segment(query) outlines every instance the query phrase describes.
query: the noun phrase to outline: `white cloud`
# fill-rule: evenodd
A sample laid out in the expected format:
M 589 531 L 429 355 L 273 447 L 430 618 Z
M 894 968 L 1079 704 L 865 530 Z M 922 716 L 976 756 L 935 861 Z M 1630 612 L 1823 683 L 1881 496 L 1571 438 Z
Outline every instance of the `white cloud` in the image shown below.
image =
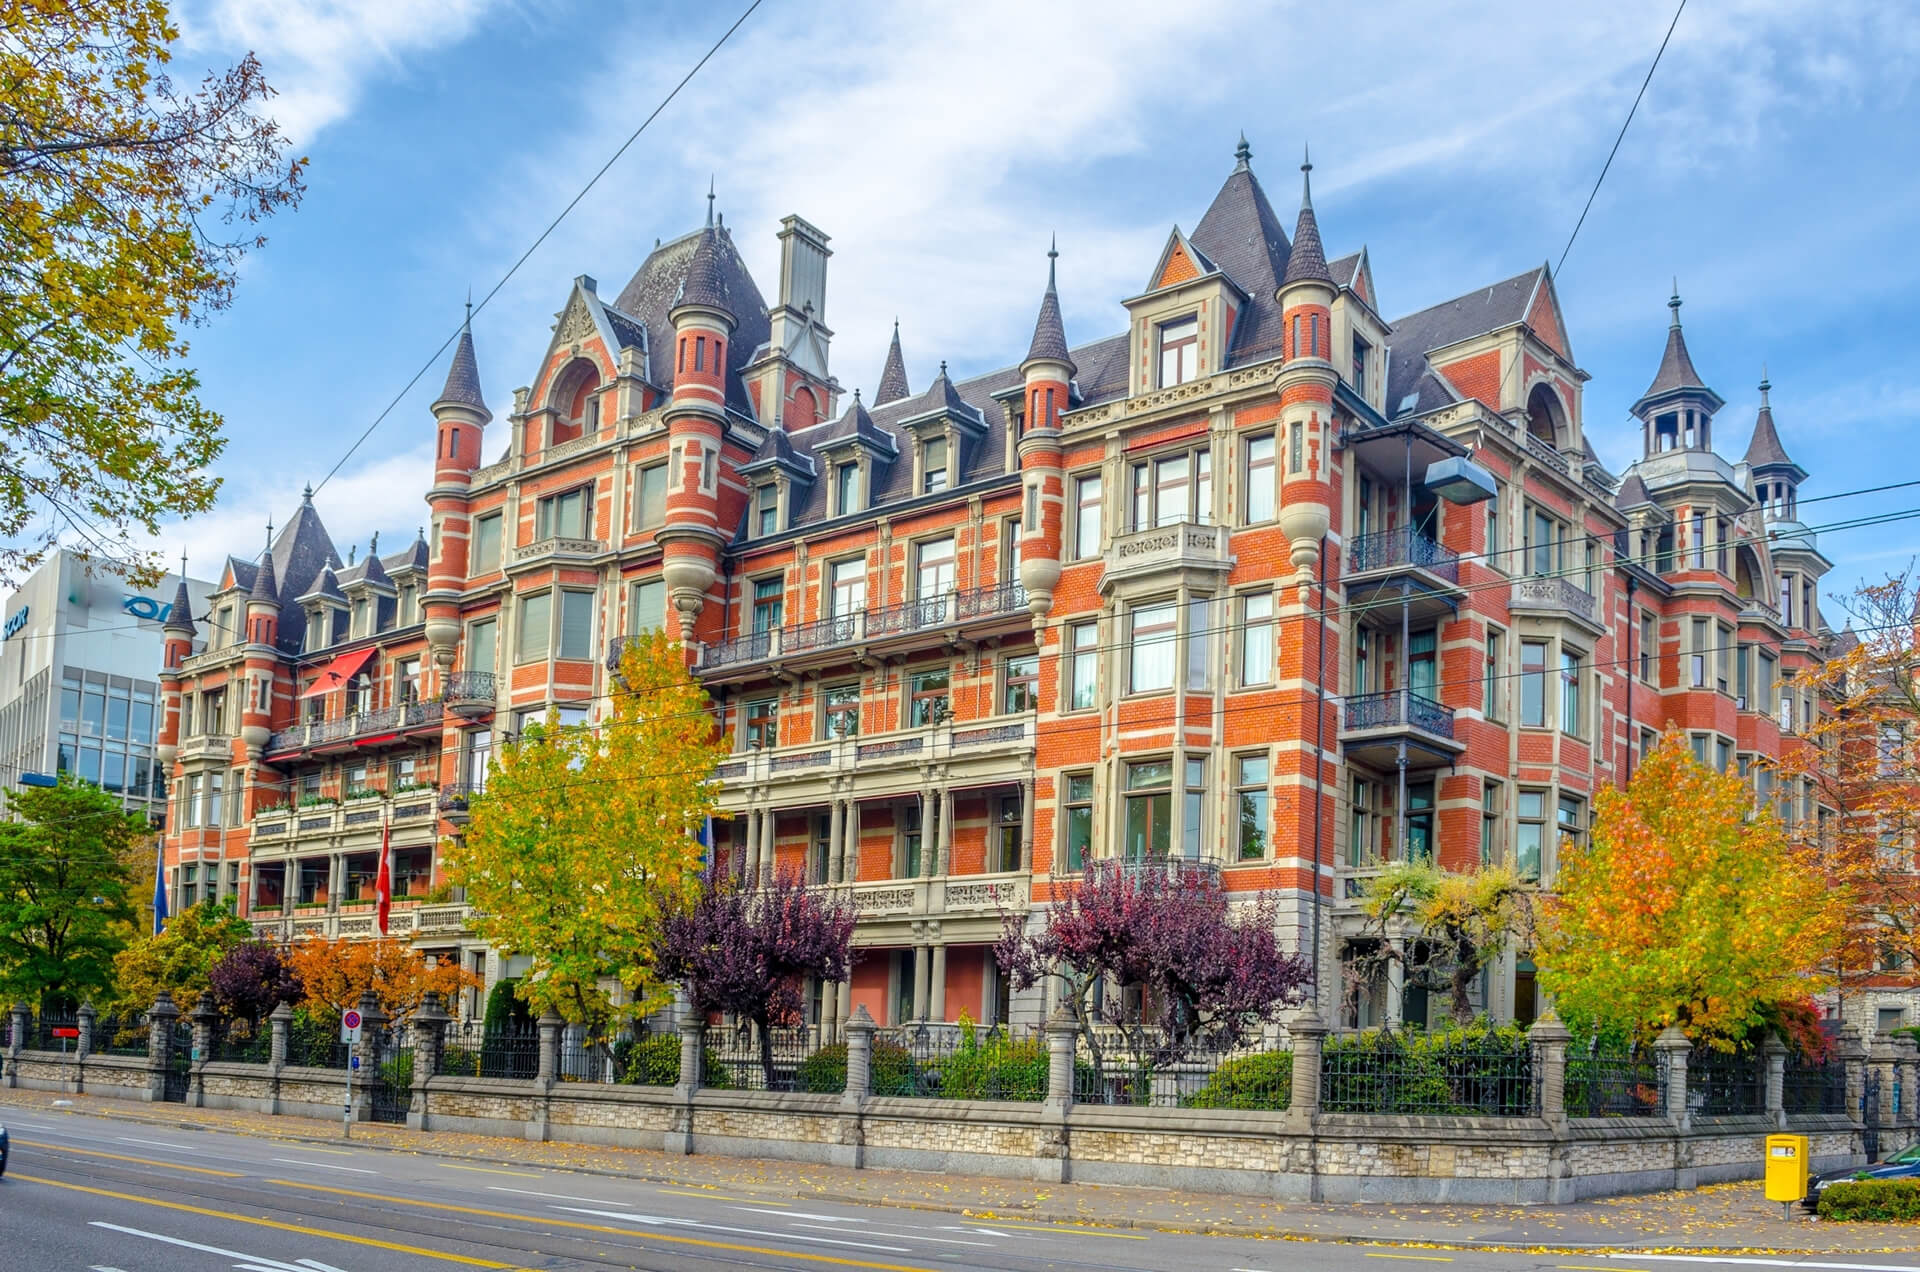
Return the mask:
M 369 81 L 395 76 L 406 57 L 464 39 L 497 0 L 202 0 L 187 7 L 181 18 L 184 48 L 189 55 L 233 56 L 250 50 L 259 56 L 268 82 L 278 92 L 270 112 L 296 145 L 305 146 L 324 127 L 352 110 Z

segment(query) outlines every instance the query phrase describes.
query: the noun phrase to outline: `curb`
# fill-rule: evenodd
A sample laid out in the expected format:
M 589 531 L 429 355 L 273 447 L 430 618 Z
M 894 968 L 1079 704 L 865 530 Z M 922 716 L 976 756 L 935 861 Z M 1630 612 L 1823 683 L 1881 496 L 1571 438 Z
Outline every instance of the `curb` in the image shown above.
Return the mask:
M 1071 1226 L 1319 1244 L 1429 1250 L 1452 1250 L 1492 1254 L 1677 1254 L 1705 1257 L 1855 1255 L 1920 1253 L 1920 1244 L 1863 1248 L 1677 1245 L 1669 1243 L 1572 1242 L 1532 1243 L 1509 1240 L 1437 1240 L 1265 1228 L 1229 1223 L 1186 1224 L 1127 1216 L 1096 1218 L 1070 1212 L 1023 1209 L 1005 1211 L 918 1199 L 867 1196 L 831 1191 L 803 1191 L 745 1183 L 729 1183 L 726 1188 L 784 1198 L 951 1214 L 986 1221 L 1006 1219 Z M 271 1141 L 332 1145 L 344 1142 L 338 1137 L 266 1132 L 176 1118 L 135 1116 L 110 1108 L 57 1107 L 16 1103 L 0 1098 L 0 1106 L 42 1111 L 52 1115 L 80 1115 L 129 1124 L 168 1127 L 183 1131 L 222 1132 Z M 715 1186 L 674 1175 L 580 1165 L 520 1162 L 545 1171 L 677 1186 L 688 1190 L 719 1191 Z M 461 1161 L 506 1160 L 421 1147 L 404 1147 L 375 1141 L 346 1140 L 361 1149 Z

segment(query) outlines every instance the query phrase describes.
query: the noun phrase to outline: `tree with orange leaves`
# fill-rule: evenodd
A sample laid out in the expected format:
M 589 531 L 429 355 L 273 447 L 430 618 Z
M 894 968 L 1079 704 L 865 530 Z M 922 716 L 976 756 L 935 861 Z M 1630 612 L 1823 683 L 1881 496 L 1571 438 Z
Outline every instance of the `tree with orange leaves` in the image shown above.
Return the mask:
M 438 992 L 444 1001 L 452 1001 L 458 990 L 481 987 L 481 979 L 452 961 L 429 965 L 424 955 L 394 938 L 360 941 L 309 936 L 293 944 L 289 959 L 293 971 L 305 989 L 305 1004 L 310 1010 L 338 1012 L 340 1008 L 357 1004 L 365 992 L 372 989 L 389 1017 L 400 1019 L 410 1016 L 422 1005 L 427 992 Z
M 1844 604 L 1855 625 L 1835 638 L 1825 661 L 1800 672 L 1791 683 L 1794 699 L 1803 704 L 1792 721 L 1796 736 L 1772 765 L 1776 787 L 1788 797 L 1800 793 L 1801 814 L 1791 828 L 1796 843 L 1818 856 L 1836 887 L 1850 898 L 1846 926 L 1828 963 L 1841 994 L 1869 984 L 1913 985 L 1912 967 L 1920 960 L 1920 879 L 1913 856 L 1920 836 L 1920 759 L 1914 750 L 1920 719 L 1920 640 L 1916 634 L 1916 604 L 1920 604 L 1920 585 L 1911 566 L 1905 573 L 1859 587 Z
M 1553 994 L 1563 1017 L 1645 1033 L 1675 1023 L 1697 1038 L 1728 1047 L 1826 983 L 1821 972 L 1844 924 L 1845 898 L 1833 892 L 1818 860 L 1791 844 L 1771 809 L 1755 809 L 1750 787 L 1738 777 L 1715 772 L 1695 760 L 1680 735 L 1669 735 L 1648 755 L 1625 791 L 1601 791 L 1590 846 L 1564 845 L 1556 894 L 1547 900 L 1537 959 L 1542 985 Z

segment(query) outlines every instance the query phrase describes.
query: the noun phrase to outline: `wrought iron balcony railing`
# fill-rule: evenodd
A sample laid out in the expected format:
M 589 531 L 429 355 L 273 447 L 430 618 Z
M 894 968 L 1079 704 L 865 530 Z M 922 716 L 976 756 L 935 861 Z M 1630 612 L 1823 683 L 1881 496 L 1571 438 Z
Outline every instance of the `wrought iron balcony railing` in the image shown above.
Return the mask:
M 1450 583 L 1459 583 L 1458 553 L 1408 526 L 1356 537 L 1351 544 L 1347 565 L 1347 574 L 1354 575 L 1401 567 L 1420 568 Z
M 1345 702 L 1344 728 L 1349 731 L 1397 728 L 1415 728 L 1436 736 L 1450 739 L 1454 738 L 1454 718 L 1452 710 L 1420 694 L 1405 689 L 1349 697 Z
M 1025 587 L 1015 580 L 980 588 L 949 592 L 874 609 L 744 634 L 705 647 L 699 666 L 709 670 L 851 646 L 869 640 L 897 637 L 1026 612 L 1028 603 Z M 609 658 L 617 658 L 617 647 L 610 650 Z

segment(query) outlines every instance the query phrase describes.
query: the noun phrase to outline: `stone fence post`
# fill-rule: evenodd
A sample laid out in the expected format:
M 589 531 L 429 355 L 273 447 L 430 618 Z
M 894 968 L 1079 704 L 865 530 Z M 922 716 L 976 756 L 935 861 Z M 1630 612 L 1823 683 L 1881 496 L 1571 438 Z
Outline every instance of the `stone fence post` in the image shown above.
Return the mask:
M 384 1013 L 376 993 L 368 989 L 361 997 L 358 1008 L 362 1021 L 360 1037 L 353 1053 L 359 1058 L 359 1068 L 349 1078 L 353 1122 L 371 1122 L 374 1087 L 378 1081 L 382 1054 L 383 1032 L 390 1018 Z
M 538 1069 L 535 1080 L 537 1097 L 532 1108 L 532 1120 L 525 1130 L 525 1138 L 543 1142 L 549 1138 L 550 1097 L 560 1074 L 560 1042 L 567 1022 L 550 1006 L 538 1019 Z
M 148 1102 L 164 1102 L 167 1076 L 172 1064 L 173 1042 L 173 1027 L 180 1014 L 168 990 L 161 989 L 148 1013 L 149 1041 L 148 1065 L 149 1077 L 146 1098 Z
M 843 1114 L 839 1130 L 839 1143 L 831 1147 L 832 1164 L 859 1170 L 864 1164 L 864 1110 L 872 1092 L 872 1065 L 873 1043 L 876 1025 L 865 1005 L 861 1003 L 841 1025 L 846 1049 L 846 1079 L 842 1101 Z
M 689 1005 L 689 1009 L 681 1015 L 678 1026 L 680 1045 L 680 1061 L 675 1093 L 678 1106 L 673 1123 L 663 1137 L 664 1152 L 688 1155 L 693 1152 L 693 1106 L 703 1078 L 703 1055 L 706 1026 L 705 1017 Z
M 1296 1119 L 1310 1125 L 1319 1112 L 1321 1104 L 1323 1051 L 1328 1028 L 1310 1001 L 1287 1026 L 1292 1040 L 1289 1111 Z
M 1671 1024 L 1656 1039 L 1653 1045 L 1662 1062 L 1665 1073 L 1665 1111 L 1668 1121 L 1679 1130 L 1690 1129 L 1687 1072 L 1691 1044 L 1677 1026 Z
M 414 1015 L 411 1021 L 413 1057 L 411 1092 L 407 1123 L 410 1130 L 426 1130 L 428 1115 L 428 1081 L 436 1072 L 444 1044 L 444 1032 L 450 1020 L 438 991 L 428 991 L 421 1006 Z
M 277 1115 L 280 1111 L 281 1072 L 286 1067 L 290 1046 L 290 1033 L 293 1016 L 293 1007 L 288 1003 L 282 1002 L 269 1014 L 268 1021 L 271 1032 L 269 1062 L 270 1085 L 269 1112 Z
M 1070 1009 L 1063 1002 L 1046 1020 L 1044 1028 L 1049 1061 L 1046 1103 L 1050 1108 L 1064 1110 L 1074 1103 L 1074 1075 L 1078 1036 L 1078 1023 Z
M 1848 1116 L 1858 1123 L 1863 1121 L 1864 1107 L 1865 1076 L 1868 1052 L 1860 1031 L 1856 1025 L 1848 1024 L 1841 1027 L 1839 1039 L 1839 1054 L 1845 1069 L 1846 1109 Z
M 1565 1096 L 1567 1048 L 1572 1034 L 1550 1009 L 1547 1014 L 1536 1019 L 1527 1032 L 1533 1052 L 1534 1072 L 1540 1116 L 1552 1127 L 1564 1129 L 1567 1119 Z
M 202 994 L 189 1016 L 192 1026 L 191 1082 L 187 1095 L 187 1104 L 191 1107 L 205 1107 L 204 1067 L 212 1058 L 214 1032 L 219 1018 L 210 994 Z
M 83 1062 L 93 1051 L 94 1037 L 97 1014 L 90 1000 L 82 1003 L 77 1012 L 78 1038 L 76 1048 L 76 1058 Z
M 1891 1035 L 1876 1032 L 1870 1044 L 1869 1062 L 1877 1079 L 1877 1124 L 1883 1128 L 1891 1128 L 1897 1125 L 1898 1105 L 1896 1099 L 1896 1081 L 1898 1077 L 1897 1054 Z
M 10 1030 L 4 1068 L 5 1086 L 11 1088 L 18 1086 L 19 1055 L 24 1051 L 26 1037 L 32 1021 L 31 1009 L 25 1002 L 18 1002 L 11 1009 Z
M 1784 1129 L 1787 1124 L 1787 1116 L 1784 1104 L 1784 1070 L 1788 1049 L 1778 1037 L 1770 1034 L 1763 1042 L 1761 1049 L 1762 1060 L 1765 1067 L 1765 1105 L 1766 1115 L 1777 1127 Z
M 1896 1110 L 1897 1124 L 1906 1127 L 1912 1127 L 1915 1123 L 1915 1100 L 1916 1061 L 1920 1056 L 1920 1048 L 1911 1037 L 1902 1035 L 1895 1038 L 1894 1042 L 1899 1078 L 1899 1105 Z

